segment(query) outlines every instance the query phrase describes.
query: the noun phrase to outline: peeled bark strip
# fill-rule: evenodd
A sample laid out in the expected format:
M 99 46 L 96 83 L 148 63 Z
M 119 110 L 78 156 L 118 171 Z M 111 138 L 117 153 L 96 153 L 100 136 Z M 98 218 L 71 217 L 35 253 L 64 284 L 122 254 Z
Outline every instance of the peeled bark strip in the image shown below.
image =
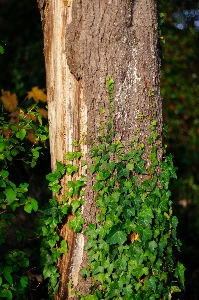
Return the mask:
M 87 130 L 87 147 L 90 148 L 90 140 L 97 137 L 100 120 L 100 109 L 105 107 L 108 117 L 108 97 L 105 82 L 106 77 L 112 77 L 115 82 L 114 104 L 115 110 L 115 123 L 116 139 L 128 146 L 137 127 L 141 129 L 139 134 L 140 142 L 146 143 L 150 134 L 149 128 L 151 120 L 156 119 L 158 127 L 159 141 L 161 142 L 162 121 L 160 93 L 160 64 L 158 52 L 158 38 L 157 5 L 155 0 L 110 0 L 106 1 L 98 0 L 51 0 L 45 1 L 38 0 L 43 22 L 45 46 L 44 51 L 46 64 L 48 104 L 49 110 L 50 140 L 52 164 L 52 169 L 55 169 L 56 160 L 63 161 L 63 155 L 68 151 L 72 150 L 71 144 L 73 140 L 81 138 L 81 134 Z M 76 235 L 68 228 L 66 219 L 61 231 L 61 235 L 68 240 L 69 248 L 69 253 L 62 258 L 59 262 L 61 276 L 59 293 L 56 298 L 61 300 L 74 298 L 67 289 L 68 280 L 71 279 L 76 289 L 84 293 L 88 292 L 89 282 L 84 282 L 81 278 L 80 268 L 86 265 L 86 254 L 83 250 L 84 236 L 80 234 Z M 92 189 L 94 179 L 90 173 L 87 177 L 87 184 L 83 214 L 86 222 L 95 222 L 96 209 L 94 199 L 94 193 Z M 82 147 L 79 151 L 87 152 L 86 147 Z M 153 99 L 149 96 L 154 88 L 154 95 Z M 145 157 L 146 159 L 148 152 L 146 144 Z M 63 188 L 68 178 L 64 178 L 63 183 Z M 87 154 L 88 165 L 90 160 Z

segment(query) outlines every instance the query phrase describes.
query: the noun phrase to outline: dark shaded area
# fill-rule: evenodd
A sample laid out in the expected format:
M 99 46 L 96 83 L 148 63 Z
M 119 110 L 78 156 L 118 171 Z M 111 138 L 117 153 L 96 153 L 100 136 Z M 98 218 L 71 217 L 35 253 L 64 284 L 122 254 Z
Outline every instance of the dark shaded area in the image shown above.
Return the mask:
M 4 55 L 0 55 L 0 64 L 1 68 L 0 77 L 0 89 L 8 90 L 16 93 L 20 97 L 24 97 L 29 90 L 34 86 L 38 86 L 41 88 L 45 88 L 45 72 L 43 50 L 43 35 L 39 11 L 37 5 L 37 0 L 33 1 L 25 0 L 21 1 L 11 0 L 0 0 L 0 41 L 5 49 Z
M 0 0 L 0 43 L 4 48 L 4 54 L 0 56 L 0 89 L 16 93 L 20 106 L 22 102 L 25 109 L 35 102 L 30 100 L 23 103 L 27 93 L 32 87 L 37 86 L 41 88 L 45 88 L 45 70 L 43 50 L 43 36 L 40 15 L 37 5 L 37 0 L 33 1 L 25 0 L 21 1 L 11 0 Z M 34 300 L 41 299 L 48 299 L 47 288 L 42 276 L 42 270 L 40 262 L 40 236 L 36 233 L 40 212 L 27 214 L 22 207 L 17 210 L 15 217 L 12 221 L 12 225 L 8 227 L 6 243 L 1 245 L 0 255 L 13 251 L 13 249 L 18 249 L 25 252 L 30 262 L 29 266 L 24 274 L 29 277 L 29 286 L 27 290 L 27 294 L 21 298 L 26 299 Z M 44 148 L 42 144 L 38 145 L 43 147 L 39 158 L 35 167 L 33 169 L 23 161 L 24 156 L 28 154 L 33 144 L 25 140 L 25 147 L 26 151 L 15 158 L 8 170 L 10 173 L 9 179 L 14 182 L 17 186 L 23 182 L 29 183 L 29 189 L 26 197 L 31 197 L 35 199 L 39 202 L 39 208 L 43 207 L 51 195 L 50 191 L 47 189 L 48 183 L 45 177 L 51 171 L 50 164 L 49 144 L 47 142 Z M 39 106 L 45 105 L 40 102 Z
M 172 199 L 174 203 L 174 214 L 179 218 L 178 232 L 178 236 L 182 242 L 181 253 L 177 253 L 179 259 L 186 267 L 185 277 L 186 291 L 180 295 L 176 295 L 172 298 L 186 300 L 199 299 L 199 195 L 199 174 L 198 170 L 199 166 L 199 76 L 198 72 L 199 58 L 199 10 L 198 1 L 170 1 L 166 3 L 161 0 L 159 10 L 164 13 L 164 24 L 162 27 L 162 34 L 166 41 L 164 48 L 164 58 L 162 61 L 162 86 L 163 106 L 164 122 L 169 125 L 168 133 L 165 139 L 168 149 L 174 156 L 174 163 L 178 168 L 177 174 L 178 179 L 172 182 L 170 187 L 172 191 Z

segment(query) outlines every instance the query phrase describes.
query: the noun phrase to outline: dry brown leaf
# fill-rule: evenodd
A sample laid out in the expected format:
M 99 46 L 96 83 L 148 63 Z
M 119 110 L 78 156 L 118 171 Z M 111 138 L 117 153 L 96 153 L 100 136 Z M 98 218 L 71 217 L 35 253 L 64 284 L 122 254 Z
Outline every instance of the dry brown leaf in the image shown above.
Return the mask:
M 33 130 L 27 130 L 27 134 L 26 138 L 31 142 L 33 143 L 37 143 L 36 138 L 36 137 Z
M 18 105 L 18 102 L 16 94 L 10 94 L 10 91 L 2 91 L 1 101 L 2 101 L 4 107 L 8 112 L 12 112 L 16 110 Z
M 42 113 L 40 114 L 44 117 L 43 118 L 47 119 L 48 117 L 48 111 L 45 109 L 42 108 L 40 109 L 35 110 L 40 113 Z
M 28 95 L 27 98 L 29 99 L 33 98 L 34 99 L 37 104 L 40 99 L 43 102 L 47 102 L 47 96 L 42 89 L 40 89 L 37 87 L 33 87 L 31 91 L 27 93 L 29 94 Z
M 9 114 L 10 119 L 10 123 L 11 122 L 15 124 L 18 124 L 19 122 L 19 111 L 17 110 Z
M 129 238 L 131 242 L 132 243 L 138 239 L 139 235 L 138 233 L 134 232 L 132 232 L 129 236 Z
M 10 128 L 5 130 L 4 129 L 3 134 L 7 139 L 10 138 L 11 132 Z

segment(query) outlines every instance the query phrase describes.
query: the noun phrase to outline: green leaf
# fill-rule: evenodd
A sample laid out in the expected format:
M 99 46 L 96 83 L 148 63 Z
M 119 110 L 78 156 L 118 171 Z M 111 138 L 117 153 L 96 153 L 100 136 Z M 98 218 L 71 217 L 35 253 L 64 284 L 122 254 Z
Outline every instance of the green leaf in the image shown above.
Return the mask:
M 20 139 L 21 140 L 23 140 L 25 138 L 26 134 L 26 130 L 24 129 L 19 130 L 16 134 L 16 137 Z
M 62 240 L 60 244 L 60 247 L 61 253 L 66 254 L 68 250 L 67 244 L 66 240 Z
M 24 207 L 24 209 L 27 213 L 31 213 L 32 209 L 32 204 L 31 203 L 27 203 Z
M 83 299 L 88 300 L 98 300 L 98 297 L 95 295 L 88 295 Z
M 181 292 L 181 289 L 177 286 L 171 286 L 171 293 L 180 292 Z
M 172 227 L 175 229 L 176 228 L 178 224 L 178 220 L 176 216 L 172 216 L 171 223 Z
M 107 237 L 107 243 L 112 244 L 117 244 L 122 245 L 127 239 L 127 234 L 125 232 L 118 230 L 119 231 L 114 232 L 116 231 L 110 231 L 110 232 Z
M 157 243 L 154 241 L 150 241 L 149 244 L 149 246 L 148 246 L 151 253 L 153 253 L 155 249 L 156 247 L 157 249 Z
M 72 213 L 74 214 L 77 209 L 81 206 L 81 202 L 78 200 L 72 200 L 71 204 L 72 208 Z
M 4 49 L 0 44 L 0 54 L 4 54 Z
M 55 182 L 54 181 L 61 178 L 63 176 L 61 174 L 57 169 L 54 173 L 50 173 L 46 175 L 46 179 L 51 182 Z
M 129 178 L 130 175 L 130 171 L 128 169 L 124 168 L 119 171 L 118 176 L 122 177 L 125 176 L 123 177 Z
M 74 172 L 77 172 L 78 170 L 78 166 L 74 166 L 70 164 L 67 164 L 66 166 L 67 174 L 70 175 Z
M 69 227 L 73 229 L 75 233 L 76 232 L 77 233 L 81 231 L 82 227 L 83 223 L 84 225 L 84 220 L 81 214 L 82 213 L 78 213 L 75 219 L 70 220 L 69 223 Z
M 78 142 L 79 141 L 75 140 L 72 142 L 72 146 L 77 147 L 78 146 Z
M 2 290 L 0 292 L 0 298 L 4 298 L 8 300 L 12 300 L 13 299 L 12 292 L 10 290 L 6 289 Z
M 131 162 L 127 164 L 126 167 L 128 170 L 134 170 L 134 162 Z
M 121 194 L 120 192 L 115 192 L 111 194 L 111 198 L 114 202 L 118 202 Z
M 16 199 L 16 191 L 12 190 L 14 189 L 9 189 L 9 188 L 5 190 L 4 193 L 6 195 L 6 199 L 9 205 L 10 204 Z
M 91 173 L 94 173 L 96 168 L 96 166 L 94 165 L 89 165 L 89 169 Z
M 184 289 L 184 273 L 186 269 L 179 261 L 177 264 L 177 267 L 175 271 L 175 276 L 178 277 L 179 277 L 180 281 L 181 284 L 183 289 Z
M 96 177 L 96 181 L 97 180 L 99 181 L 104 180 L 110 177 L 111 173 L 105 170 L 101 171 L 100 170 Z
M 28 267 L 29 265 L 29 259 L 25 257 L 21 260 L 20 265 L 22 267 Z
M 154 293 L 155 291 L 156 293 L 156 286 L 157 280 L 154 276 L 152 277 L 145 282 L 146 286 L 152 289 Z
M 111 162 L 106 164 L 107 169 L 113 172 L 115 168 L 115 162 Z
M 81 163 L 82 168 L 83 167 L 87 164 L 86 160 L 82 160 Z
M 75 151 L 74 154 L 74 156 L 78 159 L 82 157 L 82 153 L 77 151 Z
M 113 144 L 108 146 L 108 150 L 112 153 L 114 153 L 116 150 L 116 146 L 117 145 Z
M 28 284 L 28 278 L 26 276 L 22 276 L 20 280 L 20 285 L 21 283 L 22 288 L 26 288 L 26 287 Z
M 168 201 L 161 201 L 159 207 L 161 210 L 162 211 L 167 211 L 168 209 L 168 203 L 167 205 Z
M 31 204 L 32 208 L 35 212 L 38 211 L 38 203 L 35 199 L 28 197 L 28 200 L 31 200 Z
M 72 152 L 68 152 L 65 156 L 64 154 L 64 158 L 70 161 L 73 161 L 74 157 L 74 153 Z
M 142 235 L 142 240 L 145 244 L 146 241 L 151 239 L 152 237 L 152 230 L 146 229 L 144 229 Z
M 5 279 L 11 284 L 13 283 L 12 277 L 10 273 L 10 272 L 4 270 L 3 274 Z
M 135 172 L 138 174 L 146 174 L 145 163 L 145 162 L 146 161 L 142 160 L 136 164 L 134 170 L 135 168 Z
M 124 209 L 124 214 L 127 220 L 128 219 L 129 219 L 133 216 L 135 216 L 135 208 L 133 207 L 128 208 Z
M 56 161 L 56 165 L 59 171 L 62 175 L 65 174 L 65 167 L 63 163 Z
M 98 267 L 93 268 L 92 273 L 94 275 L 96 275 L 98 273 L 104 273 L 104 267 L 102 266 L 96 266 Z

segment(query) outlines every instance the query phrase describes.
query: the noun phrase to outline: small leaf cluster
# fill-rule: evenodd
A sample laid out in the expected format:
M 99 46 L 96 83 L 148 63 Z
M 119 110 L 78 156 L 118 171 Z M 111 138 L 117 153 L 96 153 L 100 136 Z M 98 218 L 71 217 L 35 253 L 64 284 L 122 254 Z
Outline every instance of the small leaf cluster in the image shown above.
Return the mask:
M 29 185 L 30 184 L 22 182 L 17 184 L 11 180 L 10 167 L 16 160 L 20 160 L 34 168 L 42 147 L 31 145 L 28 150 L 25 144 L 25 138 L 30 130 L 34 130 L 39 142 L 47 139 L 47 132 L 46 127 L 43 133 L 44 127 L 35 126 L 32 120 L 25 115 L 18 113 L 18 122 L 14 123 L 7 114 L 7 112 L 0 117 L 0 202 L 0 207 L 1 211 L 0 218 L 0 253 L 1 257 L 0 268 L 0 298 L 13 299 L 18 297 L 26 299 L 26 292 L 28 285 L 28 279 L 27 272 L 29 265 L 29 261 L 25 252 L 15 248 L 9 242 L 10 234 L 13 240 L 16 240 L 16 244 L 20 244 L 24 236 L 24 232 L 16 229 L 13 224 L 13 220 L 16 216 L 22 206 L 24 211 L 29 214 L 38 211 L 38 201 L 31 197 L 27 196 Z M 37 114 L 33 109 L 27 113 Z
M 67 253 L 68 249 L 66 240 L 62 239 L 59 234 L 59 227 L 63 224 L 63 219 L 66 215 L 70 215 L 72 217 L 69 221 L 69 227 L 73 229 L 76 233 L 81 231 L 84 220 L 81 213 L 81 207 L 83 203 L 84 190 L 86 177 L 82 176 L 78 179 L 68 180 L 65 196 L 60 201 L 56 198 L 49 201 L 49 204 L 42 209 L 43 216 L 40 220 L 41 225 L 40 230 L 40 235 L 42 236 L 41 251 L 41 263 L 44 267 L 43 272 L 44 279 L 48 279 L 48 283 L 49 295 L 52 295 L 58 291 L 59 283 L 59 277 L 60 275 L 58 271 L 57 262 L 60 256 Z M 57 168 L 54 172 L 47 175 L 46 177 L 49 182 L 49 188 L 54 194 L 59 195 L 61 191 L 61 186 L 60 181 L 64 175 L 73 177 L 78 171 L 78 167 L 75 163 L 82 157 L 82 153 L 77 151 L 72 152 L 68 152 L 64 157 L 67 161 L 66 165 L 57 161 L 56 164 Z
M 5 257 L 5 263 L 4 265 L 1 261 L 0 266 L 0 298 L 13 299 L 13 296 L 18 296 L 22 299 L 26 299 L 24 297 L 24 291 L 26 288 L 28 284 L 28 277 L 22 273 L 27 270 L 27 268 L 29 265 L 29 261 L 26 255 L 23 251 L 15 250 L 13 250 L 13 251 L 6 254 Z

